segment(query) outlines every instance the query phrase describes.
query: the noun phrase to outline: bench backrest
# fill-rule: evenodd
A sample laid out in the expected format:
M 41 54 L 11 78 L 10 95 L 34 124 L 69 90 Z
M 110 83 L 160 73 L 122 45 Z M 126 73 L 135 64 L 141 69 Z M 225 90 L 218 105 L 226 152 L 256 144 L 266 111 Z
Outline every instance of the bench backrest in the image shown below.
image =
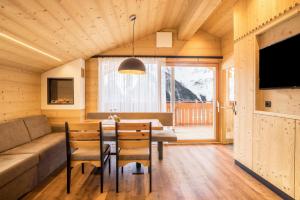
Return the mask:
M 117 115 L 122 119 L 157 119 L 161 122 L 163 126 L 173 126 L 173 113 L 169 112 L 111 112 L 97 112 L 93 113 L 88 113 L 87 115 L 87 119 L 106 119 L 111 115 L 109 114 Z

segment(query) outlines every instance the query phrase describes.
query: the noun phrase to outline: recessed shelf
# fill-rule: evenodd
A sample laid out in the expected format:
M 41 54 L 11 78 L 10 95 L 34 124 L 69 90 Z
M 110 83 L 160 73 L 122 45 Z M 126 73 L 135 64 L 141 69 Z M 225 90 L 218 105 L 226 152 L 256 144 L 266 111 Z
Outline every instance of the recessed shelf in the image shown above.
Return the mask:
M 73 105 L 74 103 L 74 82 L 73 78 L 48 78 L 47 82 L 48 94 L 47 101 L 48 105 Z

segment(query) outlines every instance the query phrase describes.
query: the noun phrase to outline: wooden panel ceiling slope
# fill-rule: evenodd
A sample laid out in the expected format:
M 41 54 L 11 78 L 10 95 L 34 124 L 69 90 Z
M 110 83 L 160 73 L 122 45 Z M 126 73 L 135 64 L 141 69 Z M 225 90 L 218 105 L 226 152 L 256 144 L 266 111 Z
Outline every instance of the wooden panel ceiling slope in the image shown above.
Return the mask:
M 75 0 L 0 0 L 0 65 L 18 67 L 33 71 L 42 72 L 70 61 L 81 57 L 87 58 L 131 41 L 132 37 L 132 25 L 128 19 L 131 14 L 137 14 L 136 29 L 136 40 L 160 30 L 168 28 L 177 29 L 182 40 L 188 40 L 200 27 L 214 10 L 220 4 L 221 0 Z
M 223 0 L 219 5 L 213 12 L 201 27 L 201 29 L 202 29 L 207 32 L 218 37 L 222 37 L 227 33 L 228 33 L 233 30 L 233 7 L 237 0 Z

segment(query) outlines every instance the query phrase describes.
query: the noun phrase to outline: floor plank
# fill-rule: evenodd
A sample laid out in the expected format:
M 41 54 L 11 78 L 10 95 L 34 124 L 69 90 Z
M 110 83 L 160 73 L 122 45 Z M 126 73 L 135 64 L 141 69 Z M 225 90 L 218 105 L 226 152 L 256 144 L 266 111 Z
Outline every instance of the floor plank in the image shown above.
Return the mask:
M 148 174 L 142 175 L 132 175 L 131 172 L 134 168 L 134 163 L 126 166 L 123 174 L 120 179 L 120 193 L 115 194 L 115 169 L 109 177 L 107 169 L 105 176 L 106 181 L 103 195 L 99 191 L 99 187 L 100 175 L 94 175 L 89 173 L 94 169 L 90 166 L 86 168 L 86 173 L 82 175 L 79 166 L 73 170 L 72 179 L 71 194 L 66 195 L 66 173 L 65 169 L 59 172 L 26 196 L 23 198 L 27 200 L 50 199 L 69 199 L 88 200 L 92 199 L 99 200 L 125 200 L 129 199 L 138 200 L 146 199 L 153 200 L 214 200 L 212 199 L 244 200 L 254 199 L 261 200 L 275 200 L 280 198 L 233 163 L 232 146 L 216 145 L 170 145 L 165 147 L 164 161 L 158 161 L 156 148 L 153 148 L 154 153 L 153 164 L 153 191 L 150 195 L 148 192 Z

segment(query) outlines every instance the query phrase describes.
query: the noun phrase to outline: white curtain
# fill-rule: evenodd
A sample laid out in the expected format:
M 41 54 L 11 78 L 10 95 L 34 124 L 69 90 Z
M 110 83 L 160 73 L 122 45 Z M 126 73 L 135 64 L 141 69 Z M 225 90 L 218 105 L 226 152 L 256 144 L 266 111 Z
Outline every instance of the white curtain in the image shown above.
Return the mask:
M 101 63 L 99 73 L 99 95 L 100 93 L 98 111 L 107 112 L 113 111 L 118 112 L 153 112 L 164 111 L 164 109 L 160 109 L 165 105 L 166 98 L 162 97 L 163 93 L 161 89 L 161 84 L 163 80 L 161 78 L 161 66 L 166 64 L 165 63 L 164 59 L 158 58 L 139 58 L 145 65 L 146 69 L 146 73 L 143 75 L 122 74 L 118 73 L 118 68 L 120 64 L 125 58 L 103 58 Z

